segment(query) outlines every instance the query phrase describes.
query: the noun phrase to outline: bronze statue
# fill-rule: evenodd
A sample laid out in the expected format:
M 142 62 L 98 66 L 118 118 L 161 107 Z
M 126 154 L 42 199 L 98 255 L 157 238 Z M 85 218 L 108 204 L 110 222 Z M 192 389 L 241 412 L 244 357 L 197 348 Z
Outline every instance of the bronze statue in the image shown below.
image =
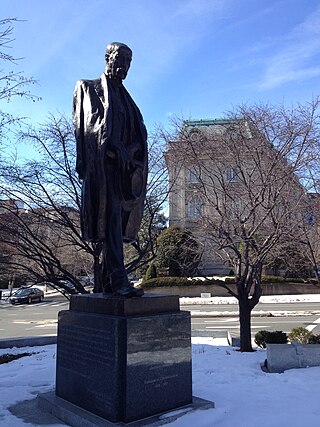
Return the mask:
M 93 80 L 81 80 L 77 82 L 73 100 L 73 120 L 77 145 L 77 157 L 76 170 L 82 182 L 81 225 L 83 239 L 90 242 L 103 242 L 103 292 L 126 297 L 139 296 L 143 295 L 143 290 L 134 288 L 128 279 L 124 265 L 123 242 L 133 242 L 136 238 L 141 222 L 146 191 L 147 173 L 147 134 L 141 113 L 122 83 L 129 69 L 132 57 L 132 50 L 123 43 L 114 42 L 107 46 L 105 57 L 106 61 L 106 69 L 100 78 Z

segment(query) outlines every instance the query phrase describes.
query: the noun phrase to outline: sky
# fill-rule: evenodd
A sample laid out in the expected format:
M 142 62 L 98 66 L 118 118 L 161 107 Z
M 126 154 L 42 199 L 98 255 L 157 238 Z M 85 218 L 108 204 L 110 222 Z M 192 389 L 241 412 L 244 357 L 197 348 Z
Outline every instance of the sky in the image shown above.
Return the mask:
M 14 40 L 8 53 L 23 58 L 10 68 L 36 78 L 38 85 L 32 87 L 33 93 L 41 97 L 42 101 L 34 102 L 18 99 L 0 103 L 0 109 L 29 117 L 34 124 L 43 123 L 50 113 L 64 113 L 71 116 L 72 93 L 77 80 L 96 78 L 105 70 L 104 54 L 107 43 L 121 40 L 133 49 L 133 61 L 125 85 L 141 110 L 150 133 L 158 122 L 168 126 L 172 115 L 187 119 L 220 118 L 237 105 L 245 103 L 250 105 L 256 102 L 283 103 L 289 105 L 310 100 L 320 93 L 320 0 L 135 0 L 119 0 L 115 1 L 99 0 L 66 0 L 57 2 L 52 0 L 1 0 L 0 18 L 16 17 L 24 21 L 14 23 Z M 7 71 L 9 64 L 0 64 L 0 70 Z
M 242 353 L 231 347 L 226 345 L 226 340 L 194 337 L 192 343 L 193 395 L 215 403 L 215 408 L 187 412 L 175 410 L 161 416 L 161 420 L 174 415 L 179 417 L 167 427 L 232 427 L 279 427 L 283 426 L 298 427 L 314 427 L 319 425 L 320 410 L 319 403 L 319 391 L 320 367 L 314 367 L 288 370 L 280 374 L 263 372 L 260 368 L 267 356 L 265 349 L 250 353 Z M 54 390 L 55 379 L 56 345 L 42 347 L 31 347 L 7 349 L 0 349 L 0 355 L 6 353 L 17 354 L 25 352 L 35 352 L 32 356 L 24 357 L 6 364 L 0 365 L 0 427 L 21 427 L 45 425 L 49 427 L 61 427 L 65 426 L 42 413 L 38 413 L 34 403 L 31 412 L 27 412 L 28 405 L 26 401 L 34 402 L 36 395 Z

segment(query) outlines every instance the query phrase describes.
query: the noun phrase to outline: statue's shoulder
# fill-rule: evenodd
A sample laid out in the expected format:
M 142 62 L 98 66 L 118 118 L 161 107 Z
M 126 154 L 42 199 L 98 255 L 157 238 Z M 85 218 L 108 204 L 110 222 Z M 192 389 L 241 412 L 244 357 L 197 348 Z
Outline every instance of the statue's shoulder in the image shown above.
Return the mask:
M 98 79 L 84 79 L 77 81 L 77 86 L 88 87 L 96 87 L 96 86 L 101 84 L 101 78 L 96 78 Z

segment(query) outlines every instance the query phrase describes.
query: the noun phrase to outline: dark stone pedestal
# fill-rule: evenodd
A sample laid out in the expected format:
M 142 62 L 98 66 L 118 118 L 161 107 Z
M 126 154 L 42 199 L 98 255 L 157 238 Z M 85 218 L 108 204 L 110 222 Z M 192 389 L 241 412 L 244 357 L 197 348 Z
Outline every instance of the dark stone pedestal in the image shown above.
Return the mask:
M 122 299 L 99 295 L 72 296 L 70 311 L 59 312 L 57 361 L 56 395 L 111 422 L 131 422 L 192 403 L 191 352 L 191 341 L 190 312 L 180 311 L 178 297 L 172 296 L 146 295 L 140 298 Z

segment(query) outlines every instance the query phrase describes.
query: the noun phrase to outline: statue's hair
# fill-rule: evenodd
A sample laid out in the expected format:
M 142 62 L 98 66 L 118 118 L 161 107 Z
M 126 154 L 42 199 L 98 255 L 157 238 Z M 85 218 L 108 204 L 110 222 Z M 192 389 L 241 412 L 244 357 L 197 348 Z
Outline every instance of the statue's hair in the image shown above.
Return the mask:
M 118 49 L 121 48 L 127 49 L 131 54 L 132 57 L 132 51 L 126 44 L 119 42 L 113 42 L 107 45 L 105 56 L 105 60 L 108 61 L 109 56 L 113 51 Z

